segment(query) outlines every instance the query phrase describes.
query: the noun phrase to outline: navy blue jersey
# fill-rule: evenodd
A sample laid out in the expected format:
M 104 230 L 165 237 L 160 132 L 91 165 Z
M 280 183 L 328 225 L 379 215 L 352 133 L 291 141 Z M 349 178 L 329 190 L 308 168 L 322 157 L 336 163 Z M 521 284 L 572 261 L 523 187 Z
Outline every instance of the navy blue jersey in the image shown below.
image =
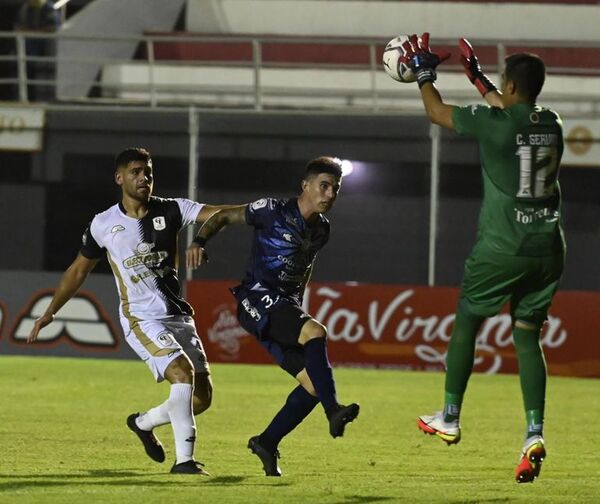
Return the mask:
M 298 302 L 302 299 L 305 278 L 318 252 L 328 241 L 330 229 L 329 222 L 323 215 L 319 215 L 317 220 L 309 225 L 300 213 L 296 198 L 285 200 L 268 198 L 258 200 L 248 205 L 246 211 L 246 222 L 254 227 L 253 245 L 245 277 L 241 287 L 250 290 L 265 288 Z

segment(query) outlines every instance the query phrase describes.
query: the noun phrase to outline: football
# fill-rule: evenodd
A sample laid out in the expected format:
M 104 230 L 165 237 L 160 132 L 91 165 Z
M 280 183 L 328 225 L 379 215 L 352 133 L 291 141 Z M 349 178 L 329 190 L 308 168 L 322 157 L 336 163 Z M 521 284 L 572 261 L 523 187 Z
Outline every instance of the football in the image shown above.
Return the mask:
M 400 82 L 411 83 L 417 80 L 415 75 L 408 65 L 406 58 L 406 51 L 402 45 L 404 42 L 408 41 L 408 35 L 400 35 L 389 41 L 384 50 L 383 57 L 383 62 L 384 68 L 387 74 L 394 79 Z

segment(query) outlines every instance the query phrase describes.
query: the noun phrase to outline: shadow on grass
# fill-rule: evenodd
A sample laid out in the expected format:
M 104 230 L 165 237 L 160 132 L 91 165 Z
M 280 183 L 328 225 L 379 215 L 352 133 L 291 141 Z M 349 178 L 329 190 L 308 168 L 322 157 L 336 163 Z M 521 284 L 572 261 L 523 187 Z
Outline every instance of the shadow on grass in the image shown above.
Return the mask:
M 188 475 L 177 475 L 173 476 L 164 472 L 155 472 L 124 470 L 90 470 L 86 473 L 38 474 L 15 475 L 6 473 L 0 474 L 0 491 L 20 490 L 32 487 L 38 488 L 43 487 L 55 487 L 86 484 L 86 485 L 124 487 L 129 486 L 164 487 L 172 484 L 178 487 L 187 486 L 191 487 L 202 486 L 217 486 L 221 487 L 229 485 L 262 486 L 269 486 L 276 487 L 291 486 L 286 482 L 266 482 L 262 483 L 254 481 L 245 483 L 247 476 L 238 476 L 232 475 L 211 477 Z
M 474 500 L 459 500 L 449 501 L 448 504 L 471 504 L 494 503 L 499 503 L 510 502 L 510 498 L 506 497 L 507 498 L 495 498 L 483 499 L 479 498 Z
M 383 496 L 364 496 L 355 495 L 351 496 L 347 496 L 343 503 L 346 504 L 360 504 L 367 503 L 380 502 L 392 500 L 397 500 L 397 497 Z
M 165 472 L 157 472 L 143 471 L 131 469 L 114 470 L 108 469 L 99 469 L 97 470 L 89 470 L 85 472 L 73 473 L 57 473 L 53 474 L 49 473 L 21 474 L 12 474 L 0 473 L 0 480 L 21 479 L 19 480 L 28 479 L 48 478 L 60 480 L 63 479 L 77 479 L 100 478 L 119 478 L 128 477 L 151 476 L 165 475 Z

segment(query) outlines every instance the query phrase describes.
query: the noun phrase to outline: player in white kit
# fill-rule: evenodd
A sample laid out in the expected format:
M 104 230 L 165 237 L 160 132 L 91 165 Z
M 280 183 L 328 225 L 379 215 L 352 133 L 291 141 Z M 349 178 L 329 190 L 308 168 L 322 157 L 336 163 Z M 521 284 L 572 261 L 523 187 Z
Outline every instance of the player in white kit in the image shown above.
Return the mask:
M 64 274 L 46 311 L 35 323 L 28 340 L 34 342 L 42 328 L 51 323 L 56 313 L 79 289 L 100 259 L 106 255 L 114 275 L 120 298 L 120 318 L 126 341 L 151 370 L 157 382 L 166 380 L 171 383 L 169 399 L 142 414 L 134 413 L 127 418 L 127 425 L 141 440 L 148 455 L 157 462 L 164 462 L 165 456 L 163 446 L 153 433 L 154 428 L 171 422 L 175 440 L 176 460 L 170 472 L 188 474 L 208 474 L 193 456 L 196 429 L 194 417 L 207 409 L 213 400 L 209 365 L 192 317 L 194 309 L 183 299 L 177 273 L 177 247 L 179 230 L 191 224 L 202 223 L 221 207 L 205 205 L 183 198 L 165 199 L 153 196 L 153 168 L 149 152 L 139 147 L 123 150 L 116 158 L 115 182 L 122 188 L 122 201 L 95 216 L 83 236 L 83 245 L 76 258 Z M 186 253 L 187 267 L 197 267 L 201 261 L 199 247 L 192 247 Z

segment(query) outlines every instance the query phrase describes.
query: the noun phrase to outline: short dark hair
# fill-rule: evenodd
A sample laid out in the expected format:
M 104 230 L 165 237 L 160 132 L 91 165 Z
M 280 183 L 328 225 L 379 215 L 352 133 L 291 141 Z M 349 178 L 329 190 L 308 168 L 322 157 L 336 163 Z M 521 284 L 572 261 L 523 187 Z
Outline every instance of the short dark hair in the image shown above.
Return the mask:
M 339 179 L 342 177 L 342 170 L 341 163 L 339 159 L 327 156 L 322 156 L 309 161 L 307 165 L 306 164 L 304 179 L 306 179 L 324 173 L 330 174 Z
M 535 102 L 544 84 L 546 71 L 544 62 L 539 56 L 529 53 L 517 53 L 509 56 L 505 59 L 505 80 L 513 81 L 516 87 L 517 93 L 530 102 Z
M 128 148 L 122 151 L 116 156 L 115 161 L 115 169 L 117 170 L 121 167 L 127 166 L 130 162 L 135 161 L 141 161 L 152 164 L 151 155 L 149 151 L 143 148 L 136 147 L 134 148 Z

